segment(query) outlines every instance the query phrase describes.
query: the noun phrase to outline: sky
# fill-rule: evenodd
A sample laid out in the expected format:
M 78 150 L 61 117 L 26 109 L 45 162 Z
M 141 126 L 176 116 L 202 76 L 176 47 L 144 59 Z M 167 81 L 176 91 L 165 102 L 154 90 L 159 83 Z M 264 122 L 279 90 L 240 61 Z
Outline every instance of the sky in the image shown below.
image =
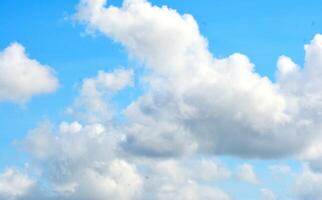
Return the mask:
M 320 1 L 247 1 L 139 0 L 109 0 L 31 1 L 1 0 L 0 8 L 0 200 L 116 199 L 125 200 L 258 200 L 322 200 L 320 187 L 322 183 L 322 93 L 320 89 L 322 82 L 322 18 Z

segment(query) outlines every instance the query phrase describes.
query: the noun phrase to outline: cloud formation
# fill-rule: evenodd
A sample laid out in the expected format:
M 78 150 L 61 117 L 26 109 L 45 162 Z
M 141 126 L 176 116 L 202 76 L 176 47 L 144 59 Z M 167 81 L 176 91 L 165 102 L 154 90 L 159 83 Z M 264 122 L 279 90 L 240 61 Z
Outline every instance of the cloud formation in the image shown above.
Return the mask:
M 219 155 L 233 155 L 242 157 L 263 158 L 278 158 L 297 155 L 313 147 L 311 143 L 320 137 L 319 106 L 319 80 L 317 75 L 320 67 L 320 35 L 316 36 L 310 44 L 306 45 L 306 62 L 303 70 L 289 58 L 285 56 L 280 57 L 277 64 L 278 69 L 277 73 L 278 81 L 274 83 L 266 77 L 261 76 L 255 72 L 254 66 L 247 56 L 237 53 L 225 58 L 215 58 L 208 49 L 206 40 L 199 31 L 198 25 L 192 16 L 188 14 L 181 15 L 176 11 L 165 6 L 159 7 L 151 5 L 148 1 L 125 0 L 121 7 L 105 6 L 106 1 L 84 0 L 79 4 L 75 18 L 86 25 L 89 30 L 102 32 L 108 37 L 120 43 L 128 50 L 129 54 L 143 64 L 145 68 L 149 73 L 143 78 L 148 88 L 147 92 L 130 105 L 125 111 L 126 116 L 129 121 L 127 129 L 127 139 L 124 145 L 130 152 L 144 155 L 164 157 L 186 155 L 194 152 L 211 153 Z
M 58 87 L 58 81 L 53 70 L 49 67 L 38 62 L 37 60 L 31 59 L 25 54 L 25 48 L 21 44 L 17 43 L 13 43 L 3 50 L 0 54 L 0 101 L 11 101 L 19 103 L 23 103 L 29 100 L 34 95 L 49 93 L 55 91 Z
M 145 89 L 142 95 L 128 105 L 121 113 L 125 119 L 123 124 L 117 124 L 112 120 L 115 115 L 111 98 L 124 89 L 134 85 L 134 69 L 119 69 L 109 72 L 99 71 L 96 76 L 84 79 L 80 87 L 79 95 L 67 110 L 77 121 L 69 122 L 62 122 L 57 126 L 45 121 L 29 132 L 23 143 L 25 148 L 32 158 L 32 167 L 37 170 L 36 178 L 37 196 L 22 197 L 27 186 L 18 188 L 18 192 L 1 192 L 11 198 L 32 199 L 78 199 L 163 200 L 228 200 L 232 198 L 222 190 L 216 187 L 216 181 L 232 178 L 232 172 L 218 162 L 213 160 L 213 155 L 230 155 L 240 157 L 265 159 L 296 158 L 309 161 L 310 167 L 318 172 L 322 157 L 321 138 L 322 140 L 321 125 L 322 94 L 319 89 L 321 84 L 320 76 L 322 71 L 322 36 L 317 34 L 311 42 L 305 46 L 305 63 L 302 68 L 288 57 L 283 55 L 277 60 L 277 81 L 273 82 L 266 77 L 255 72 L 255 67 L 247 56 L 237 52 L 225 58 L 218 58 L 209 52 L 207 41 L 201 34 L 197 23 L 191 15 L 180 13 L 166 6 L 158 7 L 145 0 L 124 0 L 122 7 L 106 6 L 106 0 L 81 0 L 74 18 L 84 24 L 89 31 L 98 31 L 124 46 L 132 57 L 143 65 L 144 75 L 139 78 Z M 18 62 L 17 70 L 30 65 L 25 71 L 31 74 L 26 82 L 38 89 L 22 91 L 18 83 L 13 84 L 18 94 L 0 93 L 0 98 L 15 101 L 25 101 L 35 94 L 53 91 L 58 83 L 49 68 L 42 65 L 26 56 L 22 46 L 15 44 L 5 50 L 0 56 L 0 67 L 9 68 L 6 60 Z M 319 199 L 320 173 L 313 171 L 306 171 L 298 179 L 294 189 L 298 199 Z M 240 166 L 234 178 L 256 185 L 259 181 L 251 165 L 245 164 Z M 274 193 L 267 189 L 261 189 L 263 199 L 276 199 Z M 272 166 L 271 170 L 280 173 L 289 173 L 289 168 L 282 166 Z M 10 85 L 8 80 L 2 77 L 10 77 L 11 70 L 7 76 L 0 76 L 0 87 Z M 26 183 L 27 177 L 19 176 Z M 311 188 L 305 188 L 304 184 L 309 184 Z
M 205 199 L 214 200 L 227 200 L 231 199 L 229 195 L 214 186 L 210 186 L 211 183 L 229 178 L 231 172 L 222 165 L 209 159 L 181 160 L 165 160 L 137 159 L 124 156 L 119 148 L 118 143 L 123 140 L 122 135 L 116 130 L 108 128 L 101 124 L 81 125 L 77 122 L 68 123 L 64 122 L 60 125 L 58 130 L 54 128 L 50 123 L 44 122 L 37 128 L 31 131 L 24 142 L 24 146 L 37 162 L 32 163 L 33 168 L 39 169 L 37 180 L 41 180 L 36 187 L 42 188 L 44 183 L 47 187 L 38 194 L 44 199 L 103 199 L 119 199 L 123 200 L 144 199 L 168 200 L 175 199 L 188 200 L 186 199 L 197 200 Z M 59 132 L 54 133 L 55 130 Z
M 24 143 L 25 149 L 38 161 L 32 164 L 41 172 L 38 180 L 44 181 L 49 187 L 43 196 L 49 199 L 48 194 L 54 194 L 55 199 L 101 199 L 122 199 L 120 200 L 133 199 L 139 193 L 142 183 L 141 177 L 139 176 L 135 166 L 122 159 L 115 155 L 117 151 L 117 141 L 121 139 L 113 130 L 109 130 L 101 124 L 80 125 L 78 122 L 69 123 L 63 122 L 55 134 L 55 128 L 48 122 L 44 122 L 29 133 Z
M 238 179 L 242 181 L 244 181 L 253 184 L 258 184 L 259 182 L 259 181 L 253 169 L 253 166 L 249 164 L 244 164 L 240 166 L 239 166 L 237 174 L 236 174 Z
M 122 69 L 117 69 L 111 72 L 99 71 L 96 77 L 84 79 L 80 88 L 80 93 L 74 102 L 73 105 L 67 108 L 67 112 L 77 118 L 83 120 L 87 122 L 91 122 L 108 121 L 112 119 L 114 111 L 112 106 L 110 102 L 112 96 L 118 92 L 128 87 L 133 86 L 133 70 L 129 69 L 128 70 Z
M 24 148 L 33 159 L 31 166 L 38 171 L 37 180 L 43 180 L 36 185 L 38 189 L 36 195 L 26 196 L 20 199 L 26 200 L 33 199 L 51 200 L 62 199 L 70 200 L 77 199 L 118 199 L 125 200 L 154 199 L 165 200 L 169 199 L 196 200 L 206 199 L 217 200 L 227 200 L 231 199 L 229 195 L 214 186 L 208 186 L 213 182 L 230 178 L 231 172 L 227 168 L 218 162 L 209 159 L 181 160 L 159 160 L 140 158 L 132 155 L 124 151 L 122 144 L 126 138 L 126 132 L 123 127 L 116 126 L 110 121 L 106 121 L 103 115 L 97 115 L 94 121 L 92 117 L 93 111 L 101 112 L 112 117 L 111 109 L 94 109 L 92 104 L 87 103 L 87 100 L 96 100 L 106 106 L 111 104 L 106 95 L 115 95 L 119 91 L 132 84 L 132 70 L 117 70 L 108 73 L 100 71 L 96 77 L 85 79 L 82 83 L 76 102 L 86 102 L 80 106 L 73 105 L 77 115 L 85 116 L 84 123 L 76 121 L 70 123 L 63 121 L 57 126 L 47 121 L 40 123 L 38 127 L 30 131 L 23 143 Z
M 262 200 L 277 200 L 276 196 L 275 195 L 271 190 L 264 188 L 262 189 L 261 190 Z

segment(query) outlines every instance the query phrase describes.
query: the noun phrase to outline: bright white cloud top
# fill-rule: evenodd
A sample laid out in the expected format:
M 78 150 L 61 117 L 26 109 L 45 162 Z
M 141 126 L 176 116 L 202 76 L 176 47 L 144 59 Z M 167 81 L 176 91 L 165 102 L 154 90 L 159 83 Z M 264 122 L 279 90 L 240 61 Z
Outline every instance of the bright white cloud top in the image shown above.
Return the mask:
M 45 65 L 40 64 L 38 61 L 31 59 L 26 55 L 24 47 L 18 43 L 13 43 L 8 47 L 1 52 L 0 53 L 0 101 L 11 101 L 21 103 L 25 102 L 30 99 L 34 95 L 48 93 L 55 91 L 58 87 L 58 81 L 52 69 Z
M 263 188 L 261 179 L 250 164 L 244 164 L 232 170 L 213 158 L 217 156 L 226 155 L 239 158 L 274 159 L 292 158 L 309 163 L 295 179 L 293 198 L 317 200 L 322 199 L 318 184 L 321 185 L 322 142 L 322 93 L 320 89 L 322 68 L 322 35 L 317 34 L 309 44 L 305 45 L 305 63 L 302 68 L 285 55 L 280 56 L 277 62 L 277 80 L 273 81 L 255 72 L 254 65 L 246 55 L 235 53 L 225 58 L 216 57 L 209 51 L 207 39 L 200 33 L 196 20 L 190 14 L 181 14 L 167 6 L 157 7 L 145 0 L 125 0 L 120 7 L 106 5 L 106 0 L 81 0 L 73 19 L 85 25 L 87 31 L 96 31 L 124 46 L 130 57 L 142 64 L 144 73 L 135 74 L 136 68 L 122 68 L 111 71 L 99 71 L 96 76 L 84 78 L 79 88 L 79 93 L 71 105 L 66 109 L 73 122 L 62 121 L 59 126 L 47 121 L 30 131 L 22 143 L 23 148 L 29 153 L 33 179 L 14 170 L 9 169 L 0 176 L 0 198 L 30 200 L 81 199 L 106 200 L 226 200 L 235 199 L 225 190 L 220 188 L 218 182 L 234 179 L 255 187 L 262 186 L 258 191 L 264 199 L 280 199 L 268 188 Z M 0 70 L 4 72 L 0 74 L 0 101 L 25 102 L 34 95 L 56 91 L 59 82 L 51 69 L 27 57 L 22 46 L 14 43 L 0 54 Z M 113 107 L 113 97 L 127 89 L 144 87 L 142 94 L 120 111 Z M 294 171 L 287 165 L 273 165 L 268 168 L 274 174 L 291 175 Z M 120 124 L 114 120 L 121 115 L 124 119 Z

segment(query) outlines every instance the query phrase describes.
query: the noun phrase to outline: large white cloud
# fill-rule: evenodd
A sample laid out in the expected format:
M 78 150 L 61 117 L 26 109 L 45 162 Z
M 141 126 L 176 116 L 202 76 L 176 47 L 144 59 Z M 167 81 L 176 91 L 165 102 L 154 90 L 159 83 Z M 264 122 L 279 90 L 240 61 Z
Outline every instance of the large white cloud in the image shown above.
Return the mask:
M 29 167 L 37 171 L 38 188 L 44 188 L 38 192 L 36 196 L 29 196 L 21 199 L 39 199 L 38 195 L 43 199 L 64 199 L 68 200 L 79 199 L 92 199 L 96 200 L 115 199 L 127 200 L 152 199 L 166 200 L 175 199 L 184 199 L 199 200 L 204 199 L 223 200 L 230 199 L 229 195 L 210 184 L 230 177 L 231 173 L 225 166 L 216 161 L 210 159 L 164 160 L 158 160 L 136 157 L 123 151 L 121 144 L 126 137 L 123 127 L 115 126 L 110 122 L 102 120 L 94 121 L 89 118 L 82 123 L 75 121 L 70 123 L 63 121 L 57 127 L 46 121 L 42 123 L 36 128 L 30 131 L 22 144 L 33 159 Z M 111 105 L 108 100 L 103 98 L 106 93 L 111 94 L 111 88 L 107 86 L 123 82 L 114 93 L 131 84 L 130 71 L 116 71 L 109 73 L 100 72 L 98 76 L 85 79 L 81 87 L 80 94 L 76 99 L 82 101 L 95 97 L 105 105 Z M 72 107 L 80 114 L 87 116 L 92 116 L 92 107 L 85 103 L 85 111 L 80 107 Z M 91 82 L 97 96 L 83 94 L 89 91 L 94 91 L 84 89 Z M 106 77 L 111 77 L 109 84 L 104 85 L 106 79 L 101 79 L 102 75 Z M 127 74 L 125 79 L 119 74 Z M 110 110 L 103 110 L 107 115 Z
M 306 120 L 299 119 L 295 110 L 298 105 L 294 95 L 285 94 L 289 89 L 281 89 L 280 85 L 272 82 L 266 77 L 262 77 L 254 72 L 254 66 L 245 55 L 236 53 L 226 58 L 220 59 L 213 57 L 208 49 L 206 39 L 200 34 L 197 23 L 191 15 L 187 14 L 181 15 L 176 11 L 165 6 L 161 7 L 153 6 L 147 1 L 136 1 L 130 0 L 124 1 L 122 7 L 105 6 L 105 1 L 84 0 L 79 4 L 76 19 L 86 24 L 88 29 L 101 31 L 109 37 L 123 44 L 132 56 L 143 63 L 149 73 L 143 78 L 149 89 L 146 93 L 128 107 L 125 112 L 129 122 L 127 130 L 128 135 L 125 147 L 131 152 L 148 155 L 165 156 L 182 155 L 196 151 L 252 157 L 270 158 L 291 155 L 297 153 L 307 146 L 313 134 L 302 136 L 299 131 Z M 285 78 L 296 66 L 289 66 L 290 61 L 285 57 L 279 64 L 281 80 Z
M 44 122 L 40 126 L 29 133 L 27 138 L 24 142 L 24 146 L 36 162 L 31 163 L 30 167 L 38 170 L 39 188 L 45 188 L 39 195 L 44 199 L 65 199 L 69 200 L 78 199 L 92 199 L 96 200 L 111 199 L 129 200 L 142 199 L 147 199 L 165 200 L 169 199 L 196 200 L 226 200 L 230 199 L 229 195 L 212 185 L 213 183 L 230 177 L 231 172 L 218 162 L 209 159 L 165 160 L 154 160 L 129 157 L 123 154 L 118 147 L 118 143 L 123 139 L 122 135 L 115 130 L 109 129 L 101 124 L 81 125 L 77 122 L 68 123 L 64 121 L 57 130 L 49 122 Z M 58 133 L 54 133 L 55 129 Z
M 78 19 L 87 22 L 89 28 L 97 29 L 123 44 L 131 53 L 146 64 L 152 70 L 149 82 L 153 93 L 161 93 L 170 92 L 174 101 L 181 100 L 175 98 L 183 98 L 184 102 L 173 102 L 187 105 L 193 113 L 183 113 L 187 114 L 197 114 L 202 111 L 200 106 L 209 107 L 210 112 L 220 110 L 223 117 L 232 118 L 237 121 L 243 118 L 244 122 L 257 129 L 267 128 L 270 123 L 284 122 L 287 118 L 283 112 L 285 101 L 278 93 L 277 88 L 265 77 L 261 77 L 253 71 L 253 65 L 245 55 L 235 54 L 226 59 L 219 59 L 213 58 L 207 47 L 206 39 L 200 34 L 197 24 L 191 15 L 181 15 L 165 6 L 160 8 L 152 5 L 146 1 L 137 1 L 129 0 L 124 2 L 122 8 L 111 7 L 105 8 L 104 1 L 98 1 L 86 0 L 79 5 Z M 236 98 L 240 99 L 244 105 L 234 105 Z
M 53 92 L 57 89 L 58 85 L 58 81 L 52 69 L 45 65 L 40 64 L 38 61 L 31 59 L 26 55 L 24 47 L 18 43 L 13 43 L 1 52 L 0 53 L 0 101 L 11 101 L 15 102 L 22 103 L 26 101 L 34 95 Z

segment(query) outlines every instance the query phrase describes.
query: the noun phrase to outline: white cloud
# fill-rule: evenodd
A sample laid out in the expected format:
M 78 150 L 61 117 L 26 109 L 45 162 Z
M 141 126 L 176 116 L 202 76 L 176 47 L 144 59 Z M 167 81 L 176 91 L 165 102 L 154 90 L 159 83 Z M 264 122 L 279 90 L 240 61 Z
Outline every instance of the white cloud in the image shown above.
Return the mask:
M 281 56 L 278 61 L 277 82 L 273 83 L 266 77 L 262 77 L 254 71 L 254 66 L 246 56 L 236 53 L 226 58 L 219 59 L 211 55 L 208 49 L 206 40 L 200 33 L 197 23 L 191 15 L 187 14 L 181 15 L 176 11 L 165 6 L 161 7 L 153 6 L 147 1 L 126 0 L 121 7 L 105 6 L 105 1 L 84 0 L 79 4 L 76 19 L 87 25 L 88 29 L 99 31 L 126 47 L 130 55 L 143 63 L 150 73 L 143 78 L 150 89 L 136 101 L 131 104 L 125 112 L 129 122 L 127 130 L 128 137 L 125 146 L 131 152 L 153 156 L 171 156 L 188 154 L 196 151 L 245 157 L 266 158 L 277 158 L 298 155 L 305 159 L 312 151 L 320 157 L 319 143 L 321 139 L 322 95 L 320 91 L 322 66 L 322 36 L 317 34 L 311 42 L 305 46 L 305 63 L 303 69 L 286 56 Z
M 18 43 L 13 43 L 1 52 L 0 53 L 0 101 L 11 101 L 21 103 L 25 102 L 29 99 L 34 95 L 48 93 L 55 91 L 58 87 L 58 81 L 54 74 L 53 70 L 47 66 L 40 64 L 38 61 L 31 59 L 26 55 L 24 47 Z
M 285 57 L 280 62 L 286 69 L 292 69 L 280 76 L 281 87 L 289 103 L 288 109 L 292 116 L 294 122 L 293 125 L 296 129 L 295 131 L 294 139 L 300 141 L 303 147 L 298 153 L 298 158 L 311 161 L 312 166 L 319 162 L 319 160 L 322 156 L 322 151 L 321 144 L 322 134 L 321 130 L 322 125 L 321 121 L 322 117 L 322 105 L 321 101 L 322 97 L 322 93 L 320 89 L 322 82 L 321 76 L 322 70 L 322 35 L 316 34 L 311 42 L 305 46 L 305 60 L 304 67 L 301 69 L 294 63 L 289 58 Z M 314 168 L 318 169 L 315 165 Z
M 60 132 L 65 133 L 76 133 L 81 131 L 82 127 L 82 125 L 78 122 L 76 121 L 71 123 L 63 122 L 61 123 L 59 127 Z
M 230 199 L 229 195 L 217 188 L 209 186 L 209 184 L 229 177 L 231 172 L 221 164 L 208 159 L 179 161 L 180 160 L 158 161 L 141 159 L 123 152 L 120 143 L 125 139 L 124 127 L 116 127 L 109 123 L 99 123 L 86 117 L 84 123 L 76 121 L 72 122 L 61 122 L 57 128 L 49 122 L 43 122 L 36 128 L 30 131 L 24 142 L 24 146 L 36 162 L 30 165 L 40 171 L 38 179 L 47 186 L 42 195 L 42 199 L 47 199 L 49 194 L 53 194 L 56 199 L 86 199 L 90 198 L 95 200 L 106 199 L 120 199 L 124 200 L 143 199 L 157 199 L 161 200 L 172 199 L 184 199 L 199 200 L 203 199 L 222 200 Z M 96 97 L 105 105 L 110 102 L 102 97 L 106 94 L 111 95 L 124 87 L 132 85 L 132 71 L 118 70 L 111 73 L 100 72 L 96 77 L 85 79 L 81 88 L 79 99 L 83 101 L 87 99 L 91 100 Z M 92 109 L 89 104 L 82 104 L 85 108 Z M 82 111 L 83 107 L 74 107 L 76 111 Z M 84 112 L 84 116 L 91 116 L 91 112 Z M 171 190 L 167 195 L 164 190 Z M 92 95 L 93 91 L 99 95 Z M 89 83 L 93 87 L 87 87 Z M 116 87 L 113 82 L 117 82 Z M 110 85 L 114 85 L 111 89 Z
M 258 184 L 259 182 L 259 181 L 253 169 L 253 166 L 249 164 L 244 164 L 240 166 L 239 167 L 236 175 L 239 180 L 247 182 L 253 184 Z
M 229 170 L 224 166 L 218 162 L 215 162 L 211 160 L 205 159 L 201 160 L 201 161 L 193 163 L 191 167 L 192 168 L 191 173 L 190 171 L 192 177 L 194 177 L 198 180 L 209 181 L 220 180 L 229 178 L 231 175 L 231 171 Z
M 235 53 L 227 58 L 219 59 L 212 56 L 208 49 L 206 39 L 200 34 L 197 23 L 191 15 L 187 14 L 181 15 L 177 12 L 165 6 L 161 7 L 153 6 L 148 1 L 125 1 L 121 8 L 111 6 L 105 7 L 105 1 L 82 0 L 78 7 L 77 19 L 86 24 L 89 29 L 101 31 L 108 36 L 124 45 L 132 56 L 143 63 L 150 73 L 143 78 L 149 89 L 146 93 L 128 107 L 125 113 L 129 121 L 127 142 L 124 146 L 130 151 L 141 154 L 157 156 L 182 155 L 196 151 L 211 152 L 218 154 L 231 154 L 241 156 L 266 158 L 279 157 L 292 154 L 301 150 L 308 142 L 298 135 L 298 130 L 294 128 L 293 113 L 285 95 L 281 91 L 279 85 L 273 83 L 266 77 L 262 77 L 254 72 L 254 66 L 245 55 Z M 287 65 L 291 62 L 286 57 L 282 57 L 279 65 L 284 74 L 293 68 Z M 285 142 L 291 144 L 286 147 Z M 288 139 L 294 137 L 293 141 Z
M 111 199 L 131 200 L 138 199 L 150 199 L 163 200 L 172 199 L 185 200 L 189 199 L 194 200 L 226 200 L 230 199 L 229 195 L 217 188 L 210 185 L 217 181 L 229 178 L 231 172 L 218 162 L 206 159 L 198 160 L 149 160 L 124 156 L 123 152 L 121 152 L 118 145 L 122 138 L 121 133 L 114 129 L 110 129 L 100 124 L 82 125 L 76 122 L 70 123 L 64 122 L 59 126 L 58 133 L 53 133 L 56 129 L 50 123 L 46 122 L 30 132 L 24 143 L 26 149 L 30 152 L 32 157 L 37 161 L 29 166 L 41 170 L 37 179 L 42 180 L 39 184 L 45 184 L 47 189 L 43 191 L 42 198 L 44 199 L 48 198 L 48 194 L 53 194 L 56 199 L 92 199 L 96 200 Z M 77 127 L 77 132 L 73 127 Z
M 73 194 L 77 199 L 115 199 L 126 200 L 135 199 L 141 192 L 142 183 L 142 179 L 137 172 L 135 167 L 123 160 L 113 160 L 110 164 L 106 165 L 97 166 L 97 169 L 94 168 L 90 168 L 84 171 L 84 175 L 80 175 L 79 186 L 78 191 Z
M 48 194 L 53 194 L 59 199 L 63 198 L 70 199 L 93 199 L 97 200 L 104 199 L 116 199 L 125 200 L 132 199 L 139 194 L 142 183 L 141 177 L 137 172 L 136 167 L 115 155 L 117 152 L 117 143 L 121 140 L 122 136 L 114 131 L 107 128 L 101 124 L 96 124 L 82 125 L 76 122 L 70 123 L 64 122 L 60 125 L 58 133 L 55 133 L 56 128 L 48 122 L 44 122 L 35 129 L 30 132 L 24 142 L 24 146 L 36 162 L 30 165 L 40 171 L 38 179 L 42 180 L 45 185 L 47 185 L 44 196 L 48 196 Z
M 112 119 L 114 112 L 113 108 L 109 101 L 111 96 L 117 92 L 125 88 L 133 85 L 133 70 L 117 69 L 111 72 L 107 72 L 99 71 L 96 77 L 84 79 L 81 86 L 80 91 L 79 97 L 75 100 L 74 104 L 67 109 L 67 112 L 75 117 L 88 122 L 97 122 L 108 121 Z
M 262 200 L 277 200 L 276 196 L 275 195 L 271 190 L 264 188 L 262 189 L 261 190 Z
M 19 198 L 27 194 L 32 189 L 34 185 L 34 181 L 33 181 L 27 176 L 14 169 L 10 168 L 6 170 L 1 174 L 0 175 L 0 199 L 7 200 L 14 200 Z
M 102 71 L 99 71 L 97 76 L 96 79 L 96 83 L 97 87 L 100 87 L 106 90 L 117 91 L 121 90 L 126 87 L 131 86 L 133 86 L 133 71 L 131 70 L 117 69 L 111 73 L 107 73 Z
M 277 164 L 275 165 L 271 165 L 269 166 L 269 170 L 275 175 L 288 175 L 292 173 L 292 168 L 290 166 L 281 164 Z
M 289 75 L 293 73 L 298 73 L 300 69 L 299 70 L 299 66 L 294 63 L 291 58 L 283 55 L 279 57 L 277 64 L 279 78 L 282 79 Z
M 189 166 L 184 167 L 184 164 L 174 160 L 167 160 L 165 161 L 152 162 L 149 167 L 146 177 L 144 193 L 143 199 L 150 200 L 148 199 L 163 200 L 170 200 L 174 199 L 181 200 L 227 200 L 231 199 L 227 194 L 222 191 L 207 183 L 210 180 L 205 179 L 199 183 L 198 179 L 204 178 L 202 174 L 201 177 L 197 177 L 199 172 L 197 168 L 192 169 L 193 173 L 192 174 Z M 202 166 L 205 163 L 201 163 Z M 203 183 L 204 180 L 206 183 Z

